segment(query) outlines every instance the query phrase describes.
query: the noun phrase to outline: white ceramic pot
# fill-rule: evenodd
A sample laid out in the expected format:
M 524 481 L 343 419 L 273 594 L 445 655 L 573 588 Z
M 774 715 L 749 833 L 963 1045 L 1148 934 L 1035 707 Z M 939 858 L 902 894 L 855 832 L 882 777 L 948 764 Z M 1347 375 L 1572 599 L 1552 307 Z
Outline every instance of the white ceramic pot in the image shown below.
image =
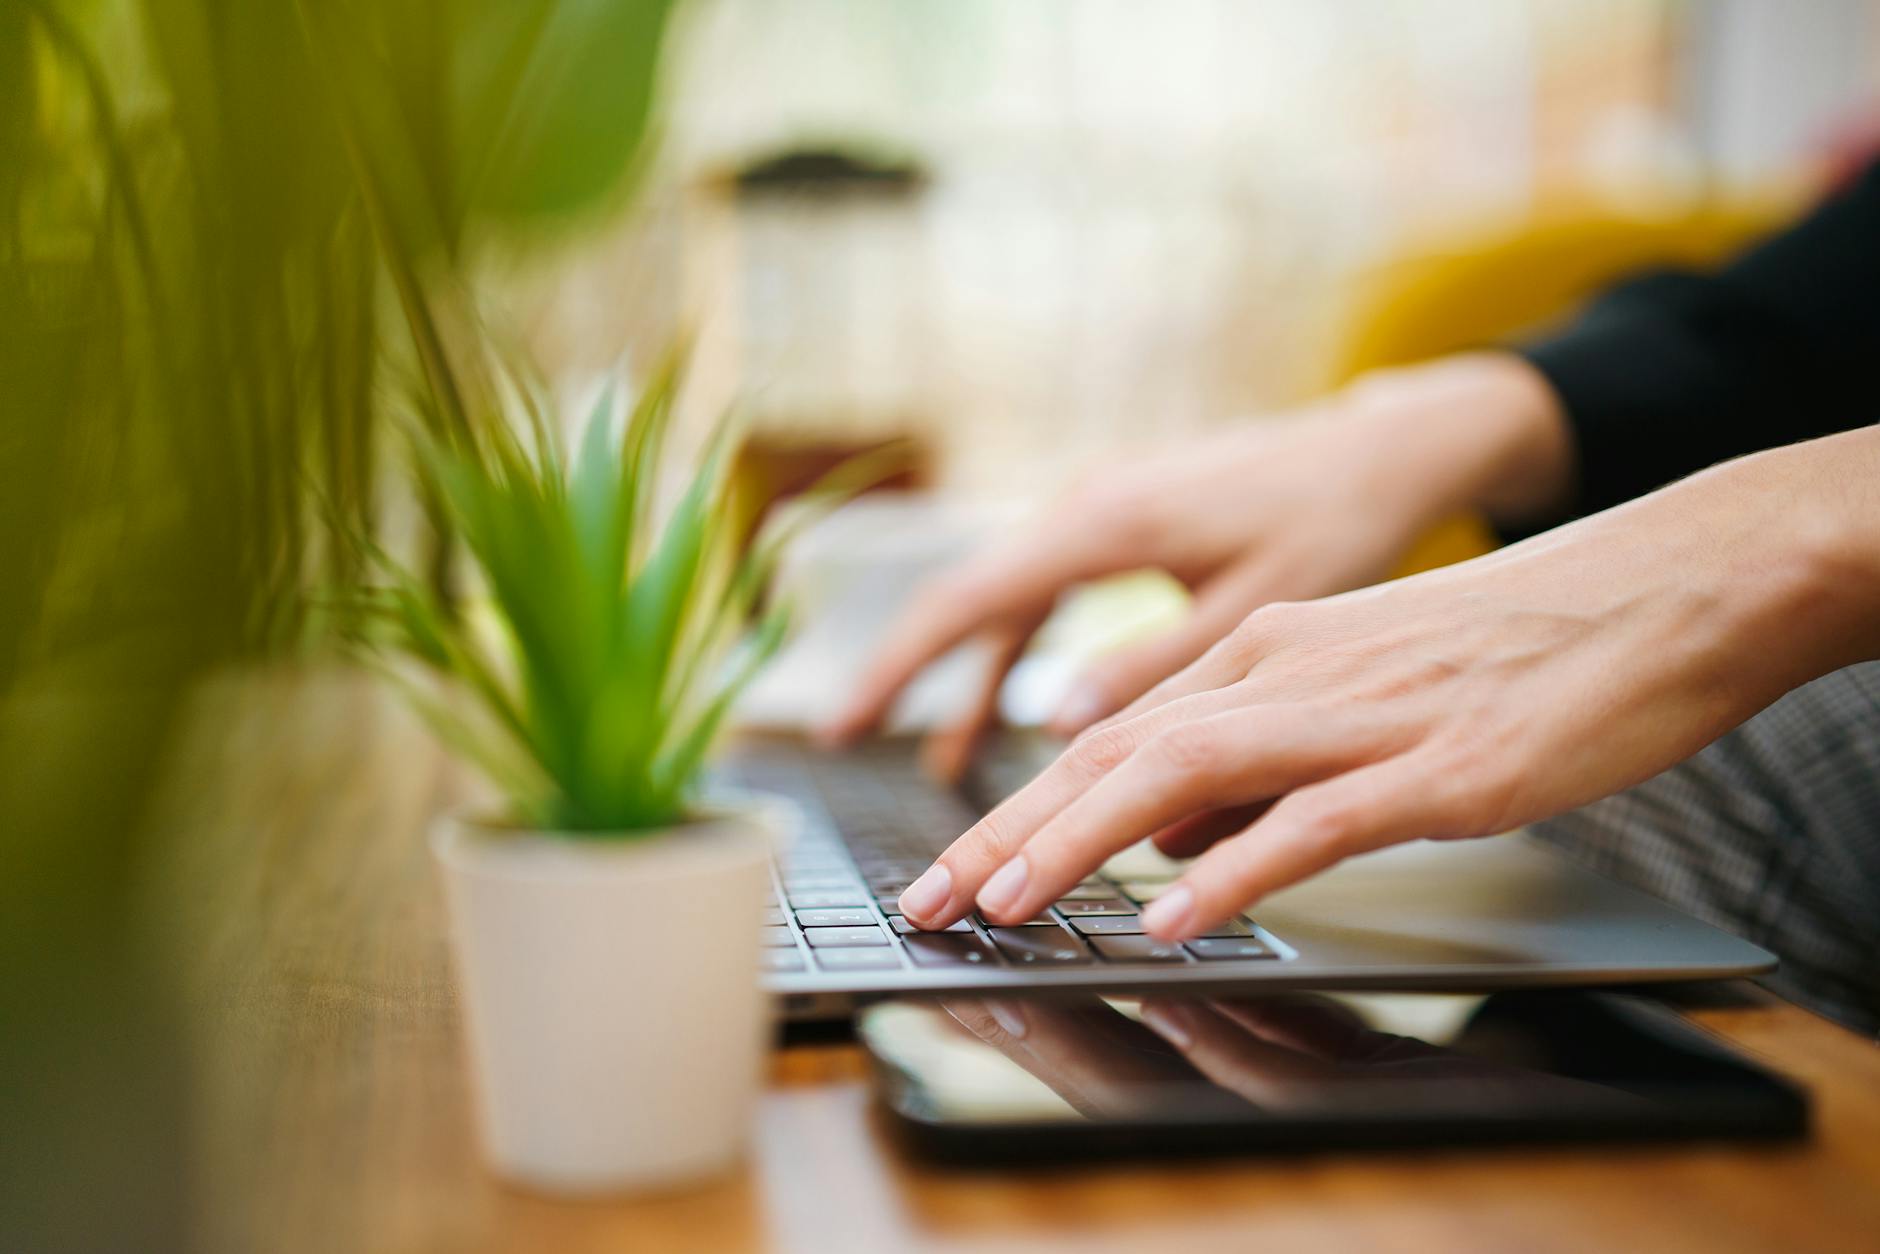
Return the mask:
M 760 908 L 769 900 L 768 857 L 783 828 L 777 808 L 753 803 L 665 831 L 612 839 L 523 831 L 456 818 L 441 821 L 431 843 L 443 876 L 483 1141 L 493 1169 L 515 1183 L 559 1194 L 598 1194 L 664 1187 L 715 1174 L 738 1160 L 749 1132 L 768 1032 L 767 1003 L 758 986 Z

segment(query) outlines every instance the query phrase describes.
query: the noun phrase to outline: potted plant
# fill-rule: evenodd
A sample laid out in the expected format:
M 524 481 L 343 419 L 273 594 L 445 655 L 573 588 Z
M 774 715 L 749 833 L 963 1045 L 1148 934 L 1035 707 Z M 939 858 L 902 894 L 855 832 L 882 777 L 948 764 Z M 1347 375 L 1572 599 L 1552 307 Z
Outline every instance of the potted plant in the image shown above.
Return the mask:
M 423 571 L 371 548 L 382 578 L 368 594 L 357 637 L 447 743 L 497 788 L 497 806 L 444 818 L 431 841 L 447 898 L 483 1138 L 495 1170 L 516 1182 L 558 1193 L 607 1192 L 668 1184 L 718 1171 L 738 1156 L 749 1122 L 767 1023 L 757 980 L 761 908 L 770 895 L 767 859 L 786 822 L 780 806 L 752 797 L 705 796 L 700 769 L 735 696 L 783 638 L 783 608 L 757 611 L 790 522 L 746 540 L 748 511 L 732 508 L 729 471 L 735 442 L 721 427 L 678 501 L 658 521 L 654 485 L 676 384 L 676 356 L 658 371 L 629 414 L 617 414 L 612 387 L 596 406 L 572 453 L 563 450 L 545 416 L 531 411 L 524 435 L 501 423 L 481 423 L 474 439 L 416 439 L 420 484 L 462 541 L 484 584 L 453 607 Z M 868 469 L 851 464 L 812 493 L 827 504 Z

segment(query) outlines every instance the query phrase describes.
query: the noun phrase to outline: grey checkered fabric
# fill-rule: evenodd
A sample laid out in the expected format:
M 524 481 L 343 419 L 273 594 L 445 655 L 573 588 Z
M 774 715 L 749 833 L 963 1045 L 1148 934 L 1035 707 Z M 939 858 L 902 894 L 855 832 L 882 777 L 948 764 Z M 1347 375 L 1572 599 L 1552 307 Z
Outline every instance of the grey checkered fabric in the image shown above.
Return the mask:
M 1779 954 L 1783 967 L 1765 982 L 1776 992 L 1870 1034 L 1880 1032 L 1880 663 L 1866 663 L 1831 674 L 1797 690 L 1684 763 L 1628 791 L 1533 828 L 1592 869 L 1633 884 Z

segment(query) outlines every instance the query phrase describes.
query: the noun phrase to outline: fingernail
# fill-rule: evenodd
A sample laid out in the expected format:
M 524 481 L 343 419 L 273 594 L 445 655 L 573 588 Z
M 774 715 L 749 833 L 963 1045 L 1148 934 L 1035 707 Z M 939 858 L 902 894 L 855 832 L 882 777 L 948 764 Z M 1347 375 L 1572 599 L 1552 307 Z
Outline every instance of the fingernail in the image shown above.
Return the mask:
M 1195 905 L 1192 891 L 1185 885 L 1177 885 L 1155 899 L 1141 915 L 1141 923 L 1146 931 L 1166 941 L 1183 939 L 1191 923 Z
M 1009 861 L 988 880 L 979 892 L 977 900 L 981 910 L 996 913 L 1004 913 L 1013 905 L 1025 887 L 1028 876 L 1028 865 L 1021 855 Z
M 1013 1038 L 1022 1039 L 1028 1034 L 1028 1024 L 1021 1007 L 1008 1001 L 996 999 L 987 999 L 986 1005 L 989 1012 L 1002 1029 Z
M 929 920 L 947 904 L 952 892 L 952 878 L 949 868 L 944 863 L 935 863 L 901 894 L 899 901 L 900 908 L 905 915 L 916 920 Z
M 1052 728 L 1062 734 L 1069 734 L 1081 730 L 1105 715 L 1107 703 L 1099 690 L 1087 684 L 1080 684 L 1072 689 L 1061 704 L 1051 721 Z
M 1157 1002 L 1143 1004 L 1140 1017 L 1155 1031 L 1184 1052 L 1191 1048 L 1193 1043 L 1193 1032 L 1186 1008 L 1166 1003 Z

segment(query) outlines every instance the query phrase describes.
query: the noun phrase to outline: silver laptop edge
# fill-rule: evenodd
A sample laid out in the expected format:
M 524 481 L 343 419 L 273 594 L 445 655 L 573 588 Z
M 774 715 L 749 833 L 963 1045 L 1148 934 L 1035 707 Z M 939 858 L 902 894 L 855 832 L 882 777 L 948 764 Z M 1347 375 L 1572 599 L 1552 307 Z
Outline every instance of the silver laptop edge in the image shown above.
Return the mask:
M 1087 960 L 1075 965 L 919 967 L 910 963 L 880 904 L 869 907 L 901 961 L 893 970 L 772 971 L 763 977 L 786 1019 L 844 1016 L 860 1001 L 893 994 L 1110 991 L 1121 993 L 1371 989 L 1443 991 L 1704 979 L 1759 974 L 1776 967 L 1772 953 L 1708 925 L 1647 894 L 1581 869 L 1533 836 L 1518 833 L 1480 840 L 1418 843 L 1359 858 L 1265 900 L 1249 913 L 1250 930 L 1275 956 L 1252 961 L 1182 961 L 1142 965 Z M 804 929 L 796 928 L 796 945 L 805 946 Z

